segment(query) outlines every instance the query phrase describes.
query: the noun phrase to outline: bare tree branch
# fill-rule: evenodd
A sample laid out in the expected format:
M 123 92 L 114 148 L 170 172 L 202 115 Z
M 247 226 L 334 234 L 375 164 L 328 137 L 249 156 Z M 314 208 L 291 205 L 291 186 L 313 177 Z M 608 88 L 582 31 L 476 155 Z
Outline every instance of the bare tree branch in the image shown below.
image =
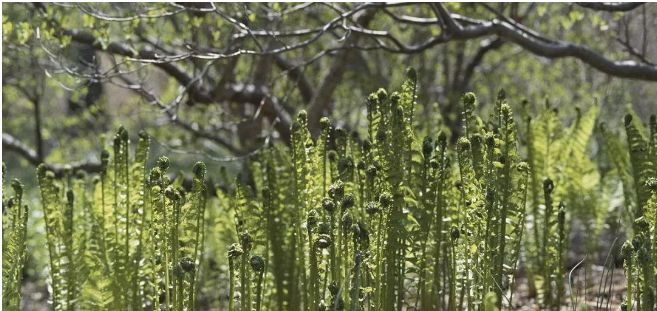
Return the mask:
M 154 51 L 145 50 L 137 51 L 132 50 L 129 46 L 115 42 L 110 43 L 104 48 L 92 34 L 83 31 L 77 30 L 65 30 L 64 33 L 71 36 L 72 40 L 90 45 L 96 49 L 123 56 L 130 57 L 138 57 L 143 60 L 159 60 L 153 64 L 171 76 L 182 85 L 185 86 L 193 101 L 206 104 L 213 103 L 223 100 L 253 104 L 258 106 L 264 103 L 262 111 L 273 121 L 278 120 L 276 123 L 276 129 L 285 141 L 290 136 L 291 119 L 281 105 L 274 99 L 260 88 L 254 86 L 235 84 L 226 85 L 221 92 L 208 90 L 196 83 L 194 78 L 175 65 L 173 60 L 162 62 L 158 61 L 161 59 Z
M 453 40 L 466 40 L 493 35 L 496 35 L 508 41 L 512 42 L 537 55 L 552 58 L 574 57 L 605 73 L 616 76 L 625 78 L 657 81 L 657 66 L 639 63 L 632 61 L 613 61 L 599 54 L 588 47 L 564 41 L 539 40 L 517 29 L 505 21 L 494 20 L 475 25 L 460 28 L 456 27 L 451 30 Z M 439 12 L 445 8 L 438 4 L 432 4 L 437 12 L 444 16 L 448 16 Z
M 445 26 L 445 28 L 448 33 L 448 35 L 452 35 L 454 33 L 458 33 L 462 31 L 462 26 L 457 22 L 454 19 L 444 6 L 440 3 L 435 3 L 431 6 L 439 19 Z
M 286 72 L 288 76 L 297 86 L 299 90 L 300 94 L 302 98 L 306 103 L 310 103 L 314 96 L 314 90 L 311 83 L 308 78 L 304 73 L 302 68 L 293 64 L 280 55 L 275 55 L 274 58 L 277 66 L 282 70 Z
M 615 39 L 618 43 L 622 45 L 629 54 L 635 57 L 642 62 L 651 65 L 655 66 L 655 64 L 647 59 L 644 54 L 633 47 L 629 41 L 629 38 L 624 40 L 619 37 Z
M 35 150 L 29 147 L 11 135 L 6 133 L 2 133 L 3 143 L 3 147 L 16 153 L 20 155 L 31 163 L 35 165 L 42 163 L 42 159 L 40 158 Z
M 638 7 L 644 4 L 643 2 L 608 2 L 610 3 L 604 2 L 576 2 L 576 4 L 582 7 L 586 8 L 600 11 L 615 12 L 625 12 L 633 10 Z
M 574 57 L 605 73 L 618 77 L 653 81 L 657 81 L 657 66 L 642 64 L 632 61 L 617 61 L 611 60 L 601 55 L 594 51 L 589 47 L 564 41 L 557 41 L 554 43 L 548 43 L 532 39 L 519 32 L 514 30 L 507 23 L 493 22 L 487 25 L 480 26 L 464 33 L 465 38 L 472 36 L 478 36 L 483 33 L 494 33 L 503 38 L 516 44 L 537 55 L 552 58 Z
M 212 134 L 205 130 L 200 128 L 197 124 L 191 124 L 182 120 L 174 113 L 170 107 L 159 100 L 156 95 L 144 88 L 141 84 L 132 82 L 126 77 L 122 76 L 121 79 L 127 83 L 122 85 L 114 82 L 115 85 L 134 91 L 148 102 L 157 106 L 164 112 L 172 123 L 190 132 L 195 136 L 207 139 L 225 148 L 230 152 L 237 155 L 245 153 L 222 137 Z
M 310 128 L 315 133 L 320 117 L 330 109 L 333 95 L 349 65 L 351 57 L 355 52 L 379 50 L 405 54 L 418 53 L 448 42 L 482 39 L 484 43 L 468 64 L 462 56 L 451 64 L 455 77 L 450 88 L 457 89 L 466 87 L 486 54 L 507 43 L 512 43 L 534 54 L 549 58 L 573 57 L 609 75 L 626 78 L 657 81 L 657 67 L 643 58 L 633 61 L 614 61 L 586 46 L 546 37 L 522 24 L 516 13 L 506 16 L 491 6 L 483 5 L 493 14 L 490 20 L 480 20 L 449 12 L 442 3 L 429 4 L 435 17 L 418 17 L 403 15 L 393 8 L 411 6 L 407 3 L 370 3 L 354 5 L 316 4 L 329 10 L 334 16 L 317 18 L 318 24 L 306 29 L 293 29 L 286 27 L 275 29 L 251 29 L 259 23 L 251 23 L 240 17 L 234 17 L 228 8 L 207 4 L 169 4 L 174 10 L 158 12 L 173 23 L 178 23 L 174 15 L 187 10 L 197 15 L 212 14 L 225 21 L 232 32 L 229 44 L 222 46 L 210 43 L 180 43 L 162 44 L 157 40 L 152 40 L 140 32 L 136 49 L 130 42 L 115 41 L 104 44 L 90 32 L 77 29 L 64 29 L 53 20 L 55 27 L 60 29 L 56 35 L 70 37 L 73 41 L 91 46 L 96 50 L 123 57 L 125 62 L 136 62 L 144 66 L 152 64 L 177 81 L 183 91 L 173 106 L 177 107 L 184 94 L 188 104 L 216 104 L 223 101 L 251 104 L 273 124 L 283 140 L 288 142 L 293 112 L 284 95 L 278 99 L 272 93 L 277 87 L 267 87 L 257 82 L 267 76 L 256 73 L 246 80 L 256 83 L 238 83 L 231 72 L 249 56 L 261 58 L 259 72 L 270 71 L 270 60 L 297 86 L 302 101 L 307 104 Z M 393 31 L 369 29 L 368 25 L 377 11 L 382 11 L 403 26 L 420 28 L 428 33 L 429 27 L 440 27 L 442 31 L 432 36 L 418 37 L 407 43 Z M 202 137 L 211 140 L 237 154 L 245 152 L 232 144 L 230 139 L 224 139 L 205 129 L 180 121 L 166 104 L 163 110 L 175 124 Z M 141 10 L 133 16 L 109 14 L 95 10 L 92 6 L 79 4 L 74 7 L 91 16 L 111 22 L 125 22 L 142 18 L 151 19 L 150 12 Z M 316 87 L 304 73 L 305 66 L 326 55 L 334 55 L 329 68 Z M 229 58 L 228 70 L 214 70 L 207 78 L 186 66 L 191 62 L 197 70 L 204 61 L 212 61 Z M 309 61 L 301 63 L 296 59 L 286 57 L 286 53 L 311 46 L 319 48 L 319 52 Z M 623 11 L 642 4 L 587 3 L 578 5 L 595 9 Z M 335 36 L 339 43 L 326 45 L 320 38 L 326 35 Z M 284 13 L 265 10 L 268 18 Z M 75 75 L 75 69 L 63 68 L 64 73 Z M 79 74 L 81 78 L 97 79 Z M 629 52 L 634 55 L 636 51 L 628 48 Z M 303 8 L 311 4 L 296 6 Z
M 316 92 L 308 108 L 308 118 L 309 128 L 315 135 L 319 129 L 319 121 L 322 115 L 329 105 L 331 101 L 333 93 L 337 87 L 342 76 L 347 66 L 350 54 L 349 51 L 341 51 L 333 62 L 332 66 Z M 376 11 L 374 10 L 365 10 L 355 18 L 358 25 L 365 27 L 370 23 L 374 16 Z M 357 43 L 359 36 L 351 36 L 346 41 L 344 45 L 351 45 Z
M 270 96 L 268 92 L 263 87 L 259 88 L 251 84 L 234 84 L 225 90 L 223 98 L 235 102 L 253 104 L 259 106 L 262 111 L 272 122 L 276 122 L 275 127 L 277 131 L 281 136 L 284 141 L 288 142 L 291 134 L 291 129 L 292 119 L 280 102 L 274 97 Z
M 175 65 L 173 60 L 166 60 L 162 56 L 151 50 L 145 50 L 135 51 L 127 45 L 116 42 L 111 42 L 104 49 L 100 42 L 90 33 L 74 29 L 72 30 L 64 30 L 63 33 L 70 36 L 74 41 L 87 44 L 98 50 L 105 51 L 110 53 L 133 58 L 139 58 L 145 61 L 152 60 L 154 65 L 158 67 L 178 81 L 182 85 L 189 85 L 193 78 Z M 206 102 L 212 102 L 212 99 L 208 91 L 197 85 L 195 85 L 190 88 L 189 92 L 195 101 Z
M 492 34 L 496 34 L 538 55 L 551 58 L 568 57 L 575 57 L 603 72 L 620 77 L 637 79 L 652 80 L 657 79 L 657 69 L 649 64 L 643 64 L 627 61 L 618 61 L 610 60 L 587 47 L 567 42 L 551 40 L 516 22 L 505 18 L 501 20 L 481 21 L 466 19 L 459 15 L 450 13 L 440 4 L 433 4 L 432 6 L 441 23 L 447 24 L 446 33 L 431 38 L 425 42 L 415 45 L 405 45 L 385 31 L 375 31 L 352 26 L 346 26 L 347 30 L 361 33 L 373 38 L 377 37 L 390 40 L 395 44 L 394 48 L 377 41 L 378 48 L 397 53 L 415 53 L 452 40 L 468 40 Z M 190 55 L 177 55 L 164 57 L 149 51 L 132 52 L 129 47 L 116 43 L 110 43 L 107 47 L 108 51 L 131 57 L 140 57 L 145 61 L 152 61 L 184 84 L 189 78 L 170 62 L 183 59 Z M 369 7 L 380 8 L 387 8 L 389 4 L 372 4 L 360 6 L 335 18 L 315 33 L 313 37 L 298 44 L 261 52 L 249 51 L 237 51 L 236 53 L 245 53 L 276 54 L 310 44 L 330 28 L 336 26 L 338 22 Z M 85 36 L 80 33 L 72 37 L 78 41 L 99 45 L 89 36 Z M 197 101 L 208 102 L 207 92 L 191 92 Z M 214 59 L 223 55 L 208 51 L 207 55 L 196 55 L 203 58 Z M 249 35 L 253 36 L 257 31 L 248 31 Z M 431 19 L 424 19 L 422 23 L 428 23 Z M 363 48 L 351 44 L 351 48 Z M 262 36 L 270 32 L 264 31 Z M 270 33 L 273 37 L 278 34 Z
M 23 143 L 10 134 L 2 133 L 2 144 L 4 149 L 15 153 L 25 159 L 31 164 L 35 166 L 44 163 L 49 170 L 51 170 L 57 175 L 61 175 L 65 170 L 69 169 L 72 171 L 80 170 L 92 173 L 101 172 L 101 164 L 96 162 L 86 161 L 74 162 L 67 164 L 61 164 L 45 163 L 43 159 L 39 157 L 36 151 Z
M 460 83 L 463 89 L 469 84 L 474 72 L 477 66 L 479 66 L 483 60 L 486 54 L 503 46 L 505 42 L 504 40 L 498 38 L 490 42 L 483 44 L 477 51 L 475 55 L 468 64 L 465 70 L 462 78 Z

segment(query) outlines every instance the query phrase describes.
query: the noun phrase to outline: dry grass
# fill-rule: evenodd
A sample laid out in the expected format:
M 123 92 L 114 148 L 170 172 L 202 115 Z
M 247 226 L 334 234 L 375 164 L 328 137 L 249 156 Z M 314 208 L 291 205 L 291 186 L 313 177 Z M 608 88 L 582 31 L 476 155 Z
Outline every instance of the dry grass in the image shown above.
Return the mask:
M 573 271 L 572 278 L 572 288 L 568 283 L 566 286 L 566 304 L 561 307 L 561 310 L 567 311 L 578 310 L 618 310 L 622 301 L 626 288 L 626 280 L 622 268 L 615 268 L 612 273 L 601 266 L 594 265 L 587 273 L 584 268 Z M 531 292 L 528 286 L 526 278 L 520 278 L 514 298 L 514 309 L 518 311 L 525 311 L 542 310 L 538 304 L 536 294 Z M 571 303 L 571 287 L 573 294 L 573 299 L 574 304 Z

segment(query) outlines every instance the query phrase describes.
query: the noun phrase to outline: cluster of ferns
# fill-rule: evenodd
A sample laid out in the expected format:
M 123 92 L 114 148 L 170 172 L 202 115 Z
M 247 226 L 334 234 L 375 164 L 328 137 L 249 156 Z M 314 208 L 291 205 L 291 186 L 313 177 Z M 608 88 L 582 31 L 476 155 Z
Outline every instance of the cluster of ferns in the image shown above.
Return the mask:
M 501 90 L 486 119 L 477 116 L 479 102 L 472 92 L 462 96 L 462 127 L 458 137 L 446 131 L 436 132 L 414 119 L 418 113 L 416 74 L 412 69 L 399 90 L 391 93 L 381 89 L 367 97 L 367 125 L 365 137 L 334 127 L 329 119 L 321 118 L 319 134 L 310 133 L 306 112 L 300 112 L 293 123 L 290 144 L 268 144 L 246 162 L 248 175 L 217 188 L 216 193 L 207 190 L 205 164 L 194 165 L 192 183 L 184 188 L 182 178 L 169 179 L 169 159 L 162 157 L 147 171 L 149 136 L 141 132 L 134 156 L 130 158 L 128 133 L 122 127 L 115 136 L 112 152 L 101 153 L 102 171 L 91 179 L 82 173 L 65 171 L 58 176 L 41 165 L 37 170 L 46 228 L 52 308 L 56 310 L 195 310 L 205 308 L 236 310 L 500 310 L 513 307 L 520 263 L 541 308 L 552 311 L 574 303 L 566 287 L 568 238 L 576 223 L 590 234 L 585 248 L 593 253 L 606 222 L 612 197 L 621 191 L 623 204 L 618 218 L 628 237 L 618 255 L 623 260 L 628 286 L 622 307 L 628 310 L 654 310 L 657 306 L 657 122 L 654 115 L 646 128 L 630 110 L 624 121 L 627 142 L 601 124 L 596 126 L 599 109 L 597 105 L 578 113 L 568 127 L 561 123 L 558 111 L 547 103 L 537 111 L 525 101 L 515 113 Z M 3 203 L 3 307 L 19 309 L 21 272 L 24 263 L 28 210 L 22 199 L 23 185 L 13 180 L 14 195 Z M 590 157 L 589 143 L 594 133 L 601 136 L 600 159 Z M 226 291 L 216 306 L 198 300 L 209 291 Z M 224 278 L 216 277 L 216 262 L 226 262 Z
M 149 149 L 149 136 L 141 132 L 134 156 L 129 157 L 129 137 L 127 131 L 121 127 L 113 140 L 113 152 L 103 151 L 101 155 L 101 173 L 91 179 L 81 172 L 64 171 L 60 177 L 42 165 L 37 168 L 37 179 L 39 183 L 47 243 L 49 280 L 50 302 L 53 310 L 158 310 L 162 305 L 168 310 L 193 310 L 197 304 L 197 282 L 205 235 L 203 229 L 207 192 L 205 182 L 206 166 L 199 162 L 193 168 L 194 175 L 190 191 L 185 191 L 179 180 L 170 180 L 167 174 L 169 161 L 165 156 L 159 159 L 156 166 L 148 172 L 145 167 Z M 3 309 L 16 310 L 20 308 L 20 276 L 25 257 L 25 244 L 27 208 L 21 205 L 21 184 L 14 180 L 15 196 L 3 204 Z

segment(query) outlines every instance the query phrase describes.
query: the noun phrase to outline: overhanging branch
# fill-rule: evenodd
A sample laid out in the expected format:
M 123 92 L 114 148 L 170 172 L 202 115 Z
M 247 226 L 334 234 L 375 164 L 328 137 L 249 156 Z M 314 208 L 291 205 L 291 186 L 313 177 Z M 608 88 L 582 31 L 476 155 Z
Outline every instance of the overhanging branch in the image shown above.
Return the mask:
M 66 170 L 76 171 L 79 170 L 85 171 L 91 173 L 96 173 L 101 171 L 101 164 L 96 162 L 86 161 L 82 161 L 65 164 L 46 163 L 38 156 L 36 151 L 23 143 L 12 135 L 3 132 L 2 137 L 3 149 L 13 152 L 25 159 L 31 164 L 35 166 L 44 163 L 48 169 L 53 171 L 57 175 L 61 175 Z
M 622 78 L 637 79 L 652 81 L 657 81 L 657 66 L 639 63 L 634 61 L 617 61 L 611 60 L 598 53 L 586 46 L 564 41 L 552 40 L 542 37 L 539 38 L 535 35 L 530 35 L 506 22 L 495 19 L 494 20 L 464 27 L 456 27 L 451 29 L 450 40 L 466 40 L 495 35 L 507 41 L 512 42 L 537 55 L 549 58 L 555 58 L 574 57 L 595 68 L 605 73 Z M 445 9 L 441 5 L 433 4 L 437 12 L 442 16 L 445 15 L 441 11 Z
M 207 104 L 214 103 L 224 100 L 252 104 L 257 106 L 262 105 L 262 111 L 275 125 L 277 131 L 285 142 L 290 136 L 291 118 L 282 106 L 277 100 L 258 88 L 248 85 L 230 84 L 225 86 L 220 90 L 208 90 L 202 87 L 196 82 L 194 77 L 185 72 L 176 65 L 173 60 L 169 61 L 158 56 L 154 51 L 148 50 L 135 51 L 127 45 L 116 42 L 112 42 L 103 47 L 92 34 L 79 30 L 63 30 L 64 34 L 71 36 L 72 40 L 78 42 L 87 44 L 100 51 L 104 51 L 112 54 L 134 58 L 138 58 L 143 61 L 153 60 L 153 64 L 175 79 L 179 84 L 185 86 L 188 93 L 194 102 Z
M 644 4 L 643 2 L 616 2 L 618 3 L 610 2 L 611 3 L 603 2 L 577 2 L 576 4 L 582 7 L 586 8 L 600 11 L 615 12 L 625 12 L 633 10 L 638 7 Z

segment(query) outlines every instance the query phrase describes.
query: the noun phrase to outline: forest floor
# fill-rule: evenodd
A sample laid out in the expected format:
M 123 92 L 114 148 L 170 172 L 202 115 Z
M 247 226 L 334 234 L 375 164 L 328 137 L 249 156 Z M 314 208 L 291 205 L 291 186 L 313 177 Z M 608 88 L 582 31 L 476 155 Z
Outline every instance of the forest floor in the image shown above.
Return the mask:
M 609 270 L 604 270 L 602 266 L 593 265 L 585 277 L 584 269 L 579 269 L 572 274 L 572 288 L 569 284 L 568 276 L 565 276 L 565 301 L 560 310 L 568 311 L 593 310 L 619 310 L 626 288 L 626 284 L 623 269 L 617 268 L 613 270 L 613 277 Z M 45 287 L 37 285 L 33 282 L 28 282 L 22 287 L 23 295 L 22 311 L 48 311 L 48 296 Z M 524 311 L 542 310 L 537 301 L 536 296 L 529 288 L 526 278 L 521 277 L 517 281 L 516 290 L 513 297 L 513 310 Z M 571 287 L 574 292 L 575 309 L 570 302 Z
M 615 268 L 612 275 L 611 270 L 605 269 L 601 266 L 593 265 L 586 274 L 583 268 L 578 270 L 572 274 L 572 287 L 566 275 L 565 284 L 564 303 L 560 309 L 566 311 L 593 310 L 619 310 L 626 288 L 626 281 L 623 268 Z M 520 278 L 513 298 L 514 310 L 521 311 L 526 311 L 543 310 L 538 304 L 536 296 L 529 288 L 526 278 Z M 573 299 L 571 304 L 571 291 Z

